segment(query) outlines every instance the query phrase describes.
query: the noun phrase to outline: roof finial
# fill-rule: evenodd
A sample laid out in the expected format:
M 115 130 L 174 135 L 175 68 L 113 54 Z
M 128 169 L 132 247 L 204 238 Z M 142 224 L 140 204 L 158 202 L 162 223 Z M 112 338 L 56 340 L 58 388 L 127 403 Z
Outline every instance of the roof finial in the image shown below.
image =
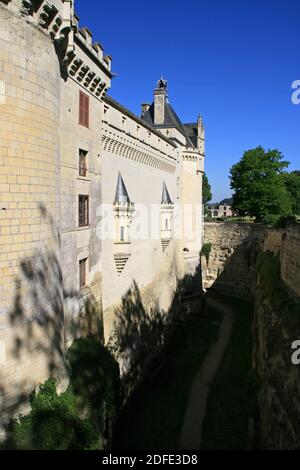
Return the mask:
M 163 78 L 163 74 L 161 74 L 161 78 L 158 80 L 157 85 L 157 89 L 163 89 L 167 90 L 167 80 Z

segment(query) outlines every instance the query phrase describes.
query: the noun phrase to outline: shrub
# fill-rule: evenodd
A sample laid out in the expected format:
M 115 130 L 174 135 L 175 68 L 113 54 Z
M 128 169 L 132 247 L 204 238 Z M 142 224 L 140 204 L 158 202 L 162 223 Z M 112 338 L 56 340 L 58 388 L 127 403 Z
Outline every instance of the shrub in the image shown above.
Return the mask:
M 276 225 L 276 224 L 280 218 L 280 215 L 276 214 L 268 214 L 263 218 L 262 222 L 267 225 Z
M 275 224 L 275 228 L 286 228 L 286 226 L 290 223 L 296 223 L 297 220 L 295 216 L 283 216 L 279 218 Z
M 200 256 L 205 256 L 207 264 L 208 266 L 209 261 L 209 257 L 211 252 L 212 244 L 210 243 L 205 243 L 202 247 L 202 248 L 200 252 Z
M 72 450 L 95 449 L 99 448 L 99 437 L 96 430 L 88 419 L 80 417 L 78 412 L 74 395 L 69 391 L 64 392 L 59 396 L 57 392 L 57 383 L 54 378 L 50 378 L 42 385 L 40 385 L 37 392 L 33 392 L 30 398 L 31 412 L 26 416 L 11 421 L 8 432 L 8 436 L 6 447 L 13 449 L 56 450 Z
M 30 397 L 31 412 L 27 415 L 10 421 L 7 439 L 5 447 L 12 449 L 57 450 L 84 450 L 101 449 L 103 433 L 107 428 L 111 429 L 111 422 L 116 414 L 118 406 L 119 382 L 119 372 L 118 365 L 110 353 L 98 340 L 90 338 L 82 338 L 74 341 L 68 353 L 71 367 L 71 375 L 69 387 L 65 392 L 59 395 L 57 391 L 57 380 L 50 377 L 45 383 L 40 385 L 37 391 L 32 393 Z

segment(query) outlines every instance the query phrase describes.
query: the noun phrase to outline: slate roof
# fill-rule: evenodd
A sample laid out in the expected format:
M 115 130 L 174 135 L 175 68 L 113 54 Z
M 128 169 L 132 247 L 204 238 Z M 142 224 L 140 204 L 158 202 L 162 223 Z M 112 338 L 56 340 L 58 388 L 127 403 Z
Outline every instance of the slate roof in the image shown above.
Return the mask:
M 192 146 L 197 147 L 197 143 L 198 129 L 197 123 L 190 123 L 188 124 L 184 124 L 184 128 L 187 136 L 190 141 L 192 144 Z
M 163 185 L 163 189 L 162 194 L 161 204 L 173 204 L 172 200 L 171 199 L 166 185 L 164 181 Z
M 190 124 L 187 125 L 188 127 L 182 123 L 180 119 L 170 104 L 167 100 L 165 100 L 164 119 L 164 123 L 160 125 L 154 125 L 154 103 L 152 103 L 148 110 L 144 114 L 142 118 L 146 123 L 153 127 L 157 129 L 166 127 L 175 128 L 186 138 L 188 147 L 197 147 L 197 139 L 191 139 L 190 136 L 193 137 L 189 129 Z
M 158 130 L 156 130 L 154 126 L 143 119 L 137 116 L 110 96 L 107 95 L 103 97 L 103 101 L 117 109 L 129 117 L 134 120 L 139 124 L 144 126 L 145 127 L 149 130 L 153 132 L 158 136 L 166 141 L 171 145 L 176 148 L 176 144 L 169 138 L 160 133 Z
M 126 188 L 122 177 L 120 172 L 119 171 L 118 177 L 116 190 L 114 204 L 130 204 L 131 202 Z
M 219 204 L 221 205 L 232 206 L 233 202 L 233 199 L 231 198 L 226 198 L 222 200 L 222 202 L 221 200 Z

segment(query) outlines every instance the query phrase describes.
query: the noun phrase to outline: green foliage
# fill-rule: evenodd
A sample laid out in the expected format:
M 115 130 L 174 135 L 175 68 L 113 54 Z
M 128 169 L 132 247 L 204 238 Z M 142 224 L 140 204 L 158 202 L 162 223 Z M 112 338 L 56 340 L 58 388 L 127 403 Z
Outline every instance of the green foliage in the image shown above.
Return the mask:
M 289 216 L 281 216 L 278 214 L 266 214 L 261 221 L 262 222 L 267 225 L 271 225 L 276 226 L 278 225 L 280 220 L 283 220 L 287 218 Z
M 203 204 L 207 204 L 212 198 L 211 187 L 208 180 L 206 173 L 203 174 L 202 185 L 202 202 Z
M 286 188 L 291 195 L 292 199 L 292 209 L 294 214 L 300 215 L 300 171 L 294 171 L 290 173 L 285 173 L 281 176 L 283 176 L 283 180 L 286 187 Z
M 285 217 L 281 217 L 278 219 L 277 220 L 275 224 L 275 228 L 287 228 L 285 227 L 289 224 L 296 223 L 297 219 L 296 220 L 296 216 L 287 216 Z
M 6 447 L 13 449 L 56 450 L 70 450 L 97 449 L 99 446 L 99 436 L 92 424 L 88 419 L 79 416 L 77 409 L 75 398 L 71 392 L 67 391 L 58 396 L 57 390 L 57 384 L 55 379 L 49 378 L 44 384 L 40 386 L 38 391 L 33 393 L 30 398 L 31 408 L 29 415 L 13 420 L 10 424 Z
M 209 257 L 211 252 L 212 246 L 212 244 L 210 243 L 205 243 L 202 247 L 200 254 L 201 256 L 205 256 L 207 264 L 208 266 L 209 261 Z
M 12 449 L 57 450 L 88 450 L 101 448 L 101 438 L 109 422 L 115 417 L 118 405 L 119 383 L 119 372 L 118 365 L 109 352 L 98 340 L 90 338 L 82 338 L 74 341 L 68 353 L 71 370 L 70 386 L 63 394 L 57 394 L 57 384 L 56 379 L 50 378 L 43 384 L 39 386 L 38 391 L 33 393 L 30 398 L 31 410 L 28 415 L 11 421 L 8 432 L 6 447 Z
M 275 223 L 275 217 L 291 215 L 293 212 L 293 200 L 284 182 L 283 173 L 284 169 L 288 167 L 289 163 L 283 160 L 283 155 L 277 150 L 270 150 L 266 151 L 260 146 L 256 148 L 245 152 L 241 160 L 237 164 L 233 165 L 230 171 L 231 187 L 234 191 L 233 200 L 233 209 L 237 211 L 242 216 L 246 215 L 255 217 L 258 222 L 265 221 L 270 217 Z

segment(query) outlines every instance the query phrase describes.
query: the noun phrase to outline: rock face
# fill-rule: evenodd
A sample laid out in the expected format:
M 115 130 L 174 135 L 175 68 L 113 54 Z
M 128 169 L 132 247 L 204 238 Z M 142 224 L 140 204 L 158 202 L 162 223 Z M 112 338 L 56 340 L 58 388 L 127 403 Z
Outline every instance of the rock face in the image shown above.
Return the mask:
M 300 382 L 299 365 L 294 365 L 292 361 L 292 345 L 293 341 L 300 339 L 300 307 L 299 272 L 295 268 L 300 262 L 299 242 L 300 238 L 300 226 L 295 225 L 278 231 L 272 229 L 267 232 L 264 247 L 266 251 L 259 256 L 257 267 L 257 281 L 253 329 L 254 346 L 253 351 L 253 364 L 258 386 L 257 442 L 261 449 L 300 449 L 300 422 L 299 418 L 300 408 Z
M 249 298 L 254 299 L 255 291 L 255 263 L 258 253 L 262 250 L 265 228 L 259 225 L 239 223 L 228 223 L 206 223 L 204 227 L 204 243 L 211 243 L 212 246 L 208 264 L 204 258 L 202 259 L 203 279 L 203 284 L 204 288 L 208 288 L 212 287 L 223 293 L 248 300 Z
M 300 422 L 299 418 L 300 408 L 300 365 L 294 365 L 292 361 L 292 343 L 300 338 L 300 224 L 289 225 L 284 229 L 275 229 L 251 224 L 207 223 L 204 228 L 204 243 L 212 243 L 208 266 L 204 256 L 202 260 L 203 282 L 205 288 L 212 287 L 219 291 L 232 296 L 244 298 L 255 303 L 253 322 L 253 384 L 257 401 L 249 428 L 251 433 L 250 446 L 262 449 L 300 449 Z

